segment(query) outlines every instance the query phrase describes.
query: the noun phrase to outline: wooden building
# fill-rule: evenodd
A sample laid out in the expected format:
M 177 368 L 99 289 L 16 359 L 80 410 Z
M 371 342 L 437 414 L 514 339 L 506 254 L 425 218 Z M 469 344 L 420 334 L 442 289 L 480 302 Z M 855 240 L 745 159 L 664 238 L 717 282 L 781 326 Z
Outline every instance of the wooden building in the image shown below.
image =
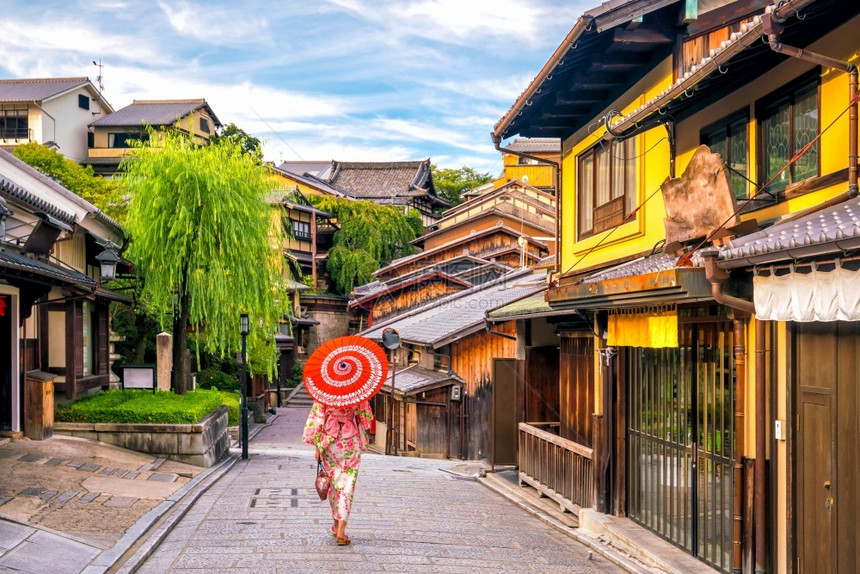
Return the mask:
M 23 394 L 28 373 L 40 381 L 52 380 L 52 390 L 70 399 L 79 398 L 91 390 L 109 385 L 109 302 L 114 301 L 130 302 L 127 298 L 100 286 L 100 254 L 107 252 L 117 255 L 124 242 L 123 228 L 92 205 L 5 151 L 0 150 L 0 309 L 0 366 L 5 374 L 0 392 L 0 433 L 16 435 L 27 431 L 24 421 L 34 414 L 26 412 Z
M 604 4 L 583 14 L 545 66 L 494 128 L 496 144 L 514 136 L 557 137 L 562 139 L 559 259 L 544 301 L 494 314 L 492 323 L 516 322 L 521 361 L 558 333 L 558 388 L 542 374 L 528 375 L 520 383 L 551 394 L 559 416 L 548 427 L 520 421 L 520 477 L 588 516 L 598 511 L 632 520 L 718 571 L 853 572 L 859 546 L 852 519 L 860 510 L 852 476 L 858 476 L 855 433 L 858 427 L 856 351 L 857 282 L 857 60 L 860 5 L 846 0 L 797 0 L 766 7 L 752 1 L 649 2 L 632 0 Z M 571 464 L 561 477 L 535 456 L 548 449 Z M 520 417 L 547 416 L 527 401 L 519 409 Z
M 450 428 L 448 455 L 465 459 L 492 458 L 494 443 L 489 429 L 493 404 L 503 404 L 503 399 L 494 400 L 496 373 L 505 358 L 513 358 L 515 349 L 514 334 L 511 330 L 500 336 L 485 331 L 484 312 L 544 288 L 544 278 L 527 269 L 520 269 L 508 273 L 499 279 L 433 301 L 377 324 L 359 334 L 380 341 L 383 329 L 392 328 L 398 331 L 403 345 L 395 357 L 398 368 L 416 364 L 422 369 L 440 371 L 448 376 L 439 387 L 454 386 L 456 381 L 462 381 L 462 391 L 452 397 L 453 406 L 434 394 L 423 397 L 433 403 L 445 403 L 446 428 Z M 404 432 L 409 410 L 395 403 L 394 410 L 402 418 L 398 432 L 398 450 L 405 451 L 419 447 L 408 442 L 412 436 L 422 436 L 423 430 Z M 416 389 L 428 392 L 432 389 L 417 384 L 402 396 L 395 393 L 395 400 L 410 402 Z M 505 387 L 504 400 L 513 401 L 513 389 Z M 440 381 L 424 376 L 432 387 Z M 505 372 L 506 380 L 513 381 L 513 373 Z M 379 422 L 386 426 L 388 418 L 379 416 Z M 386 414 L 390 403 L 381 406 Z M 382 395 L 390 398 L 383 387 Z

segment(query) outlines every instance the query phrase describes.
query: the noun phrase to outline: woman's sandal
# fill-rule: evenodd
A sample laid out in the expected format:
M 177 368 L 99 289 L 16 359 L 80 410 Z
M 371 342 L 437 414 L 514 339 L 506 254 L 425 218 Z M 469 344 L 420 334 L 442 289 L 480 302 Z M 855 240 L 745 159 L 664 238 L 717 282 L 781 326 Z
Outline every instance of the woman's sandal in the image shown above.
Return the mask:
M 330 529 L 330 531 L 331 535 L 335 537 L 337 536 L 336 529 L 333 525 Z
M 338 537 L 337 540 L 337 545 L 345 546 L 351 544 L 351 539 L 347 536 L 343 536 L 345 537 Z

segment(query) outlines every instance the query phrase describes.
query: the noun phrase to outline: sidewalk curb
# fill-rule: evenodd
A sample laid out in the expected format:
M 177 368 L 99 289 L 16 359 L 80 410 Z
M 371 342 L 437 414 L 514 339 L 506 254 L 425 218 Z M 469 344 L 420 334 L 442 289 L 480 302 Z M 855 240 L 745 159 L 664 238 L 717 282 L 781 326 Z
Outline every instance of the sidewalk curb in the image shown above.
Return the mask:
M 84 570 L 82 574 L 95 574 L 105 572 L 114 566 L 131 547 L 145 537 L 150 528 L 169 512 L 173 510 L 155 532 L 151 534 L 134 554 L 124 562 L 117 572 L 131 573 L 136 571 L 142 562 L 146 560 L 188 511 L 198 498 L 227 473 L 239 459 L 239 454 L 232 454 L 222 462 L 204 471 L 136 522 L 117 543 L 114 547 L 104 552 L 92 562 L 90 567 Z
M 593 538 L 580 533 L 556 519 L 542 510 L 530 504 L 506 488 L 485 477 L 475 479 L 481 484 L 517 505 L 553 528 L 569 536 L 625 570 L 634 574 L 652 574 L 640 565 L 634 562 L 627 557 L 608 547 Z
M 199 498 L 204 493 L 219 480 L 241 459 L 239 454 L 232 454 L 229 458 L 203 472 L 142 518 L 129 530 L 117 546 L 128 536 L 129 541 L 104 569 L 94 570 L 85 570 L 83 574 L 99 574 L 116 565 L 117 560 L 144 536 L 146 532 L 174 506 L 181 501 L 175 510 L 143 544 L 116 572 L 123 574 L 133 574 L 140 566 L 157 548 Z M 249 441 L 265 428 L 271 425 L 280 415 L 274 414 L 264 423 L 255 424 L 249 431 Z M 211 478 L 207 483 L 186 497 L 196 487 L 206 478 Z M 240 449 L 240 440 L 231 442 L 230 448 Z M 151 514 L 155 515 L 143 524 L 141 529 L 136 528 Z M 134 530 L 138 533 L 131 535 Z

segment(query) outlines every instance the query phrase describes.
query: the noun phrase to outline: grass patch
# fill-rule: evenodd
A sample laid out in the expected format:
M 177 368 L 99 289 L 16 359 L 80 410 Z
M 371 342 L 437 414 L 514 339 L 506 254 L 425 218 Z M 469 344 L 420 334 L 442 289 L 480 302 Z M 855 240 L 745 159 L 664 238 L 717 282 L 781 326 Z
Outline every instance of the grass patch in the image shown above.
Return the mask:
M 100 393 L 72 403 L 57 406 L 55 410 L 55 420 L 63 422 L 117 423 L 195 424 L 223 404 L 227 404 L 232 414 L 231 400 L 236 400 L 236 417 L 238 421 L 238 394 L 213 390 L 193 390 L 184 395 L 179 395 L 166 391 L 153 392 L 146 390 L 114 390 Z

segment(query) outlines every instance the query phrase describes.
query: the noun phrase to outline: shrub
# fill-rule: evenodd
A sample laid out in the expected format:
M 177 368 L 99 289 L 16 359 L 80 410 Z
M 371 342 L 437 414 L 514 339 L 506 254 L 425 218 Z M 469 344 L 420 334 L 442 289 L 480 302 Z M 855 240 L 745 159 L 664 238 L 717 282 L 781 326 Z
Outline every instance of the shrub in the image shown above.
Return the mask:
M 285 383 L 288 388 L 293 388 L 302 382 L 303 376 L 304 362 L 297 361 L 293 364 L 290 376 L 286 379 Z
M 231 375 L 222 371 L 213 369 L 209 369 L 198 372 L 197 377 L 198 388 L 205 389 L 215 389 L 221 391 L 225 391 L 238 392 L 240 388 L 240 383 Z
M 57 406 L 55 410 L 55 420 L 66 422 L 117 423 L 195 424 L 226 402 L 220 392 L 209 390 L 192 391 L 184 395 L 178 395 L 168 391 L 151 392 L 147 390 L 114 390 L 100 393 L 72 403 Z
M 228 405 L 228 426 L 235 426 L 239 424 L 240 411 L 239 400 L 239 392 L 220 391 L 220 396 L 221 394 L 223 404 Z

